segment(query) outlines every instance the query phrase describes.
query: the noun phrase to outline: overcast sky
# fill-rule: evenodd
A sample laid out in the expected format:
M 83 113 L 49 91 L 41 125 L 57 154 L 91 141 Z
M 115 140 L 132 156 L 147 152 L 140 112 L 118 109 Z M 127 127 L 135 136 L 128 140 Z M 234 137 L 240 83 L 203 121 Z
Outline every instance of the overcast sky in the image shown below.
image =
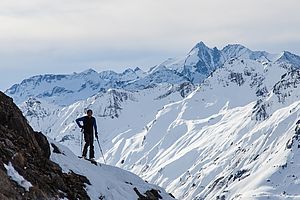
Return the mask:
M 202 41 L 210 47 L 222 48 L 229 43 L 240 43 L 254 50 L 266 50 L 273 53 L 278 53 L 287 50 L 300 55 L 300 0 L 158 0 L 28 0 L 24 1 L 16 0 L 0 0 L 0 90 L 4 90 L 13 84 L 33 75 L 48 73 L 66 73 L 79 72 L 91 67 L 99 71 L 110 69 L 121 71 L 125 68 L 138 66 L 146 70 L 170 57 L 184 56 L 197 42 Z

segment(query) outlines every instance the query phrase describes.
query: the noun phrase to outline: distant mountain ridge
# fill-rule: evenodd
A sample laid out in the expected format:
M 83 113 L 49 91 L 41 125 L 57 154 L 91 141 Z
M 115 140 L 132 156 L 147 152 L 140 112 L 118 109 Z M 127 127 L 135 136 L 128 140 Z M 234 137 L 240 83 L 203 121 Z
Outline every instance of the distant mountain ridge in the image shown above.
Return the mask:
M 245 47 L 238 44 L 232 45 L 228 45 L 221 50 L 217 49 L 216 47 L 212 48 L 207 47 L 203 42 L 198 42 L 187 55 L 180 59 L 169 59 L 145 72 L 139 68 L 131 69 L 127 69 L 121 73 L 117 73 L 111 70 L 99 72 L 99 73 L 92 69 L 86 70 L 80 73 L 75 73 L 68 75 L 56 75 L 50 74 L 34 76 L 24 80 L 20 83 L 14 85 L 5 92 L 9 96 L 13 97 L 17 104 L 26 101 L 29 97 L 44 98 L 59 105 L 68 105 L 82 99 L 82 100 L 92 96 L 100 92 L 104 92 L 111 88 L 118 89 L 123 89 L 131 91 L 144 89 L 149 87 L 153 87 L 158 84 L 164 83 L 171 84 L 181 84 L 185 82 L 189 82 L 193 84 L 199 84 L 213 72 L 218 68 L 222 67 L 227 60 L 238 58 L 248 58 L 254 60 L 259 60 L 266 63 L 275 62 L 287 63 L 295 67 L 300 67 L 300 57 L 289 52 L 284 52 L 277 55 L 268 53 L 264 51 L 252 51 Z

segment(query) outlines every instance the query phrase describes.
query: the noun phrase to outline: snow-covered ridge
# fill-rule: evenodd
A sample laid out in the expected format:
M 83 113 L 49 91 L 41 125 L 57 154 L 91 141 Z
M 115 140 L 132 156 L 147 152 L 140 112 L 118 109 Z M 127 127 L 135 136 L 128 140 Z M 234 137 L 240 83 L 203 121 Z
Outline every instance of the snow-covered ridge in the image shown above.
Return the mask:
M 184 57 L 176 59 L 169 59 L 158 66 L 159 67 L 164 66 L 168 68 L 176 71 L 180 74 L 184 75 L 187 79 L 194 83 L 201 83 L 209 75 L 218 68 L 222 67 L 226 62 L 232 59 L 249 59 L 262 62 L 266 64 L 269 63 L 277 63 L 275 62 L 287 63 L 292 66 L 298 68 L 300 67 L 300 57 L 289 52 L 285 51 L 279 54 L 272 54 L 265 51 L 253 51 L 239 44 L 230 44 L 226 46 L 220 50 L 216 47 L 212 48 L 207 47 L 203 42 L 199 42 L 199 43 L 195 45 L 189 53 Z
M 49 103 L 50 102 L 60 105 L 68 105 L 78 100 L 87 98 L 96 94 L 100 92 L 104 92 L 110 88 L 120 88 L 131 81 L 141 78 L 146 74 L 138 68 L 134 70 L 130 69 L 126 70 L 122 73 L 118 73 L 111 71 L 105 71 L 98 73 L 92 69 L 86 70 L 80 73 L 74 73 L 70 75 L 41 75 L 32 77 L 23 81 L 19 84 L 16 84 L 6 91 L 6 93 L 14 97 L 15 102 L 19 103 L 22 102 L 30 97 L 41 98 L 47 99 Z
M 79 100 L 83 100 L 101 92 L 106 92 L 109 88 L 130 90 L 131 91 L 142 90 L 149 87 L 154 87 L 159 84 L 166 83 L 173 85 L 188 82 L 195 84 L 199 84 L 218 68 L 222 67 L 226 62 L 236 58 L 243 59 L 249 59 L 261 62 L 265 64 L 272 63 L 280 63 L 284 65 L 291 66 L 296 68 L 300 66 L 300 57 L 289 52 L 284 52 L 277 55 L 271 54 L 264 51 L 253 51 L 239 44 L 232 45 L 228 45 L 221 50 L 207 47 L 202 41 L 194 46 L 188 54 L 179 59 L 169 59 L 145 72 L 139 68 L 131 69 L 127 69 L 120 74 L 110 70 L 99 72 L 99 73 L 92 69 L 86 70 L 80 73 L 75 73 L 67 75 L 56 75 L 50 74 L 34 76 L 14 85 L 5 92 L 9 96 L 13 97 L 15 102 L 19 104 L 31 97 L 47 99 L 48 102 L 54 103 L 60 105 L 69 105 Z

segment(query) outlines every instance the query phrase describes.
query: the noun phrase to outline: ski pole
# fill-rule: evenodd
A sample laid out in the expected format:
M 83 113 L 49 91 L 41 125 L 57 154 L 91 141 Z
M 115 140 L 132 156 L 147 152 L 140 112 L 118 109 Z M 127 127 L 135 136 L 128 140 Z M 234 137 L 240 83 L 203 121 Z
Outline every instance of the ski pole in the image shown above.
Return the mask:
M 83 129 L 81 129 L 81 136 L 80 143 L 81 153 L 82 153 L 83 139 Z
M 98 138 L 96 138 L 100 149 L 100 151 L 101 152 L 105 165 L 106 163 L 102 149 L 99 142 Z

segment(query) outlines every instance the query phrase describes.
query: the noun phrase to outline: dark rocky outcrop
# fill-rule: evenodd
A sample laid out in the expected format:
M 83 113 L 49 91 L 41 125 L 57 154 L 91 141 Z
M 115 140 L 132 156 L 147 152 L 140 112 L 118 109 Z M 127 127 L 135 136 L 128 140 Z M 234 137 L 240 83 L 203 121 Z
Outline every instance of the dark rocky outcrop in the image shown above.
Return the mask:
M 269 117 L 269 113 L 268 115 L 267 110 L 270 106 L 266 101 L 265 103 L 262 99 L 258 99 L 256 103 L 254 107 L 253 106 L 253 110 L 252 114 L 253 116 L 252 118 L 258 121 L 262 121 L 268 118 Z
M 140 193 L 136 187 L 134 187 L 134 190 L 138 196 L 138 200 L 157 200 L 162 199 L 161 195 L 160 194 L 159 195 L 160 191 L 153 189 L 147 191 L 143 194 Z M 172 197 L 174 196 L 170 194 L 171 198 Z
M 273 93 L 278 97 L 278 101 L 281 103 L 285 103 L 286 99 L 292 95 L 295 88 L 299 87 L 300 81 L 300 70 L 298 69 L 294 69 L 283 75 L 281 80 L 277 83 L 275 85 L 273 88 Z
M 238 85 L 240 86 L 244 84 L 245 81 L 242 73 L 239 73 L 231 72 L 229 75 L 228 79 L 232 82 L 234 82 Z
M 89 199 L 89 198 L 85 190 L 85 183 L 90 184 L 86 177 L 73 173 L 63 173 L 61 167 L 57 164 L 49 160 L 50 154 L 50 146 L 48 140 L 42 133 L 34 132 L 33 130 L 28 124 L 21 112 L 13 102 L 13 100 L 1 92 L 0 93 L 0 199 L 4 200 L 9 199 L 57 199 L 65 197 L 69 199 Z M 28 192 L 14 181 L 7 175 L 7 171 L 3 164 L 9 165 L 7 163 L 11 163 L 15 170 L 28 181 L 33 185 Z
M 178 85 L 173 85 L 167 92 L 162 95 L 161 95 L 154 100 L 159 100 L 165 98 L 174 93 L 179 92 L 180 96 L 183 98 L 185 98 L 186 97 L 196 89 L 196 86 L 189 82 L 186 82 L 182 83 Z

